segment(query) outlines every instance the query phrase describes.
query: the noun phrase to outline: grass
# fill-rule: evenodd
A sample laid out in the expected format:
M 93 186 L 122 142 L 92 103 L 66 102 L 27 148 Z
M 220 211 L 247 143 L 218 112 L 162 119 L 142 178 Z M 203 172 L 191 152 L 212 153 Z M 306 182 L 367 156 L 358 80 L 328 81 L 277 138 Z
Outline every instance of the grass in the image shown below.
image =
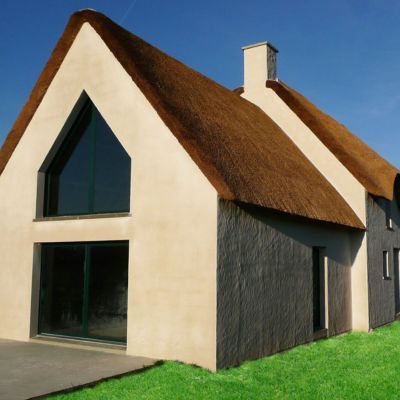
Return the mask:
M 371 333 L 353 333 L 301 346 L 287 352 L 245 363 L 238 367 L 213 373 L 203 369 L 175 362 L 167 362 L 139 373 L 103 382 L 92 388 L 86 388 L 68 394 L 53 396 L 50 400 L 90 400 L 165 399 L 311 399 L 400 399 L 400 322 L 396 322 L 391 325 L 378 329 Z

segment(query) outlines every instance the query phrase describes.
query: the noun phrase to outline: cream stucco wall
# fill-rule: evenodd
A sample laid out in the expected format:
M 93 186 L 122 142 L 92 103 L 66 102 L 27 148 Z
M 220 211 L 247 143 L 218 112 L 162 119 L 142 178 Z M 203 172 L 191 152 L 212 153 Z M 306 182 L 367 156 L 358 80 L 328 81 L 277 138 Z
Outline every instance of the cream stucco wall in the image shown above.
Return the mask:
M 365 189 L 334 155 L 283 101 L 271 88 L 265 88 L 265 79 L 263 84 L 258 86 L 252 85 L 247 87 L 245 83 L 243 97 L 259 106 L 292 140 L 303 153 L 342 196 L 355 212 L 362 222 L 366 225 L 366 193 Z M 352 287 L 353 329 L 364 331 L 369 330 L 368 303 L 367 256 L 365 233 L 360 244 L 359 236 L 354 240 L 355 243 L 353 247 Z M 259 63 L 252 66 L 252 70 L 258 70 L 257 75 L 261 75 L 263 69 L 266 77 L 265 63 Z
M 33 271 L 34 243 L 71 241 L 130 240 L 127 353 L 165 359 L 176 359 L 214 369 L 216 365 L 216 295 L 217 193 L 163 122 L 147 100 L 89 24 L 83 26 L 0 178 L 1 239 L 0 244 L 0 312 L 1 316 L 0 337 L 21 340 L 29 340 L 31 325 L 36 327 L 36 320 L 31 321 L 31 297 L 37 301 L 37 277 Z M 104 218 L 58 221 L 34 221 L 36 206 L 37 173 L 41 165 L 82 91 L 86 91 L 131 157 L 132 161 L 131 216 L 116 218 Z
M 259 45 L 250 46 L 243 48 L 244 54 L 244 86 L 247 91 L 257 91 L 259 88 L 264 86 L 267 76 L 268 67 L 267 60 L 267 45 L 263 43 Z

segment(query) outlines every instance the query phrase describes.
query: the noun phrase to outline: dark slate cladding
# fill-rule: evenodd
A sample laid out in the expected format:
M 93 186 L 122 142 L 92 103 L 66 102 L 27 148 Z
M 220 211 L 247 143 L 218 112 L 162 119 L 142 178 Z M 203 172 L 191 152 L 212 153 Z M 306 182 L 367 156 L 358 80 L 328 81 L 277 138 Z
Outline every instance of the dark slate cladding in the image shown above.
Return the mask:
M 368 232 L 367 236 L 368 266 L 369 306 L 370 329 L 392 322 L 395 318 L 395 299 L 394 248 L 400 248 L 400 235 L 399 231 L 400 221 L 400 216 L 399 209 L 395 200 L 390 202 L 390 206 L 393 223 L 393 229 L 388 229 L 386 223 L 386 218 L 387 200 L 379 197 L 374 197 L 369 195 L 367 199 L 367 222 Z M 383 251 L 387 250 L 389 254 L 389 263 L 390 279 L 383 279 Z
M 341 247 L 349 247 L 349 235 L 345 230 L 320 223 L 311 224 L 307 221 L 283 215 L 257 207 L 240 205 L 220 199 L 218 215 L 217 316 L 217 368 L 225 368 L 239 364 L 245 360 L 263 357 L 313 340 L 312 289 L 312 246 L 327 246 L 326 253 L 328 257 L 328 284 L 329 336 L 351 330 L 351 277 L 350 273 L 351 257 L 350 250 L 339 256 L 331 254 Z M 330 247 L 330 239 L 337 234 L 337 243 Z

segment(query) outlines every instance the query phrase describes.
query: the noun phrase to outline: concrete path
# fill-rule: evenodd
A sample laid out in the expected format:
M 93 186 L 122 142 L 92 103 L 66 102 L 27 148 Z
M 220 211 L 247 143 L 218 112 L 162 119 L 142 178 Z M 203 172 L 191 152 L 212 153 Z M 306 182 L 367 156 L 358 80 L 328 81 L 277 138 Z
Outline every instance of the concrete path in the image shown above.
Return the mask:
M 123 374 L 152 365 L 157 361 L 148 358 L 127 356 L 123 354 L 117 354 L 96 350 L 62 347 L 50 344 L 18 342 L 0 339 L 0 400 L 12 400 L 29 399 L 63 390 L 86 385 L 107 378 Z

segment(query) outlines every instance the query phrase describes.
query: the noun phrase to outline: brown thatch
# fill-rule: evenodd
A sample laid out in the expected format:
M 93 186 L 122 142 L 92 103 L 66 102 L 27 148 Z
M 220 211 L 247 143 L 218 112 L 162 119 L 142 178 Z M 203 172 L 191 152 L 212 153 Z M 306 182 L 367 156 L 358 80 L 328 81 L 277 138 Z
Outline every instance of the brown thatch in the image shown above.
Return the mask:
M 212 184 L 222 198 L 253 204 L 300 216 L 362 229 L 363 225 L 350 207 L 271 119 L 256 106 L 162 52 L 114 23 L 102 14 L 89 10 L 84 10 L 73 15 L 32 92 L 30 97 L 6 140 L 0 155 L 0 172 L 4 168 L 33 115 L 83 23 L 88 22 L 94 28 L 117 59 L 141 90 L 166 124 Z
M 290 108 L 330 150 L 338 159 L 354 176 L 365 188 L 370 194 L 383 197 L 389 200 L 393 200 L 394 181 L 399 171 L 341 124 L 331 117 L 320 110 L 306 98 L 284 83 L 280 81 L 275 81 L 269 80 L 266 84 L 269 88 L 273 89 L 277 94 Z
M 233 88 L 233 92 L 239 95 L 243 94 L 244 92 L 244 88 L 245 87 L 242 86 L 238 87 L 234 89 Z

